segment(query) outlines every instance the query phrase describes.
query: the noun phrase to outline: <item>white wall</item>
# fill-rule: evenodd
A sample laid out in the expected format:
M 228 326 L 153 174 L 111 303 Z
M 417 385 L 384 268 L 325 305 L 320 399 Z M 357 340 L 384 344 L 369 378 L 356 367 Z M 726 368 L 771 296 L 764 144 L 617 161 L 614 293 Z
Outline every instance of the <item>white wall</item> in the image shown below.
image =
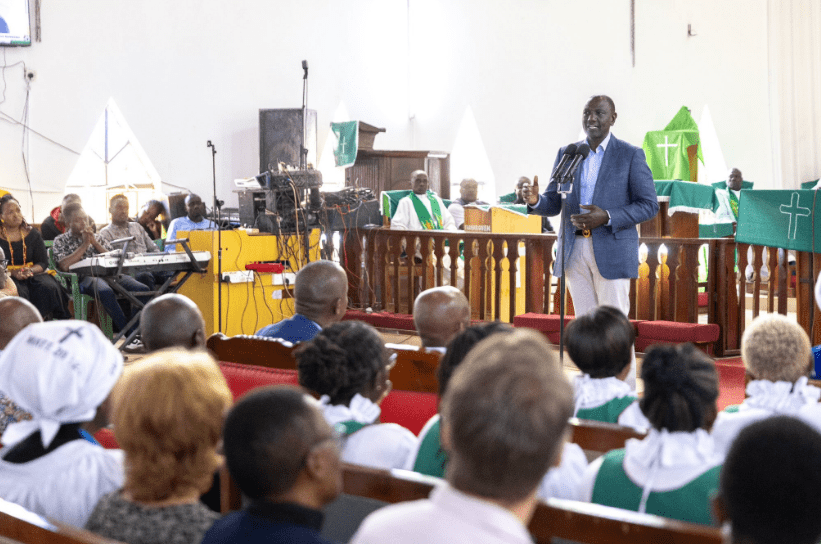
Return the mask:
M 696 119 L 708 103 L 728 164 L 738 166 L 763 189 L 772 186 L 771 140 L 768 102 L 766 0 L 636 0 L 636 68 L 631 67 L 629 48 L 629 1 L 560 2 L 556 0 L 302 0 L 298 2 L 237 0 L 75 0 L 42 3 L 42 43 L 5 51 L 6 65 L 22 61 L 38 74 L 30 87 L 29 126 L 74 151 L 81 151 L 108 98 L 112 96 L 164 181 L 201 193 L 207 201 L 211 193 L 211 157 L 205 141 L 212 140 L 217 148 L 217 179 L 219 195 L 234 204 L 232 179 L 258 173 L 258 109 L 301 106 L 302 58 L 310 61 L 309 106 L 319 113 L 319 150 L 323 147 L 333 113 L 343 101 L 351 116 L 388 129 L 377 137 L 376 148 L 451 150 L 466 107 L 471 105 L 501 194 L 521 175 L 548 174 L 558 146 L 578 138 L 581 109 L 588 95 L 605 92 L 615 100 L 619 117 L 613 133 L 639 146 L 646 131 L 662 128 L 682 105 L 690 106 Z M 78 155 L 31 133 L 28 154 L 37 222 L 58 202 L 62 188 Z M 4 121 L 0 125 L 0 187 L 12 189 L 28 208 L 19 126 Z M 0 110 L 13 118 L 21 118 L 25 96 L 22 66 L 6 68 L 6 98 Z M 686 37 L 688 22 L 699 36 Z

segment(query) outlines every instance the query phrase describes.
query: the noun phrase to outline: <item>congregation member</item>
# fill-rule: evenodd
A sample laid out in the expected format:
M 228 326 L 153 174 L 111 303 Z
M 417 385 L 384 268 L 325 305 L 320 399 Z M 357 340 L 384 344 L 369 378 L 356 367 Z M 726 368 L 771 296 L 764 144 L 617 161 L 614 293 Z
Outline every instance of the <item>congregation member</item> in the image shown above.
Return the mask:
M 539 486 L 538 496 L 543 499 L 551 497 L 563 499 L 576 500 L 581 477 L 587 466 L 587 459 L 582 449 L 577 444 L 565 443 L 562 449 L 560 465 L 551 467 Z M 446 353 L 437 367 L 437 377 L 439 384 L 439 399 L 443 398 L 453 373 L 476 344 L 493 334 L 510 334 L 516 330 L 511 326 L 500 322 L 489 322 L 467 328 L 456 336 L 449 344 Z M 441 478 L 445 476 L 448 457 L 441 444 L 440 434 L 441 418 L 437 413 L 425 425 L 419 434 L 419 447 L 410 457 L 405 468 L 424 474 Z
M 200 503 L 200 495 L 210 488 L 214 473 L 222 463 L 222 457 L 217 454 L 225 414 L 232 404 L 232 396 L 224 377 L 212 357 L 203 351 L 168 350 L 147 357 L 127 368 L 112 395 L 114 434 L 124 454 L 126 474 L 122 488 L 101 497 L 84 527 L 102 536 L 132 544 L 197 544 L 220 515 Z
M 346 272 L 339 264 L 328 260 L 319 260 L 306 264 L 296 275 L 294 284 L 294 315 L 277 323 L 263 327 L 255 335 L 282 339 L 292 343 L 304 342 L 310 340 L 324 328 L 341 321 L 347 311 L 348 281 Z
M 379 423 L 380 404 L 392 389 L 389 374 L 392 367 L 389 353 L 380 334 L 371 326 L 359 321 L 344 321 L 325 328 L 310 341 L 302 343 L 294 352 L 296 358 L 300 385 L 320 395 L 320 402 L 325 418 L 343 438 L 342 458 L 345 462 L 385 469 L 404 468 L 408 458 L 417 447 L 417 439 L 409 430 L 394 423 Z
M 177 239 L 177 233 L 181 231 L 187 232 L 201 230 L 218 230 L 218 225 L 209 219 L 205 218 L 206 208 L 205 204 L 199 196 L 192 193 L 185 198 L 185 204 L 187 215 L 172 220 L 169 226 L 166 239 L 169 240 Z M 182 247 L 178 244 L 165 245 L 165 251 L 169 252 L 182 251 Z
M 241 511 L 232 513 L 217 521 L 204 537 L 202 544 L 331 544 L 320 536 L 323 514 L 321 509 L 336 498 L 342 489 L 342 480 L 337 436 L 325 420 L 314 399 L 295 387 L 279 386 L 257 389 L 242 397 L 227 415 L 224 427 L 224 448 L 227 467 L 238 487 L 249 502 Z
M 572 390 L 555 356 L 545 362 L 545 354 L 552 353 L 549 344 L 540 333 L 530 330 L 517 330 L 509 334 L 492 335 L 478 344 L 453 374 L 441 403 L 442 425 L 442 444 L 450 457 L 445 480 L 435 488 L 428 499 L 397 504 L 380 509 L 366 518 L 352 540 L 352 544 L 471 542 L 488 544 L 532 543 L 527 527 L 538 502 L 537 489 L 547 470 L 558 462 L 572 407 Z
M 465 178 L 460 183 L 460 198 L 455 200 L 448 206 L 448 210 L 453 217 L 454 223 L 460 230 L 464 229 L 464 216 L 465 214 L 464 207 L 469 204 L 476 205 L 486 205 L 489 203 L 478 200 L 478 182 L 471 178 Z
M 456 231 L 456 225 L 453 217 L 440 197 L 429 190 L 429 182 L 427 173 L 423 170 L 417 170 L 411 173 L 411 181 L 412 193 L 398 201 L 396 210 L 391 220 L 391 229 L 410 230 L 441 230 Z
M 644 395 L 640 402 L 641 409 L 653 426 L 643 440 L 629 439 L 624 448 L 610 451 L 589 466 L 584 476 L 580 492 L 583 501 L 707 525 L 712 524 L 710 499 L 717 487 L 723 454 L 716 449 L 709 431 L 716 416 L 716 402 L 718 395 L 718 380 L 715 365 L 705 353 L 688 343 L 680 345 L 654 345 L 649 348 L 642 362 L 641 376 L 644 383 Z
M 470 326 L 471 311 L 469 302 L 464 294 L 454 286 L 441 286 L 425 290 L 416 297 L 413 307 L 413 313 L 414 325 L 424 348 L 445 354 L 448 343 L 459 333 Z
M 5 297 L 0 300 L 0 342 L 0 354 L 16 335 L 30 324 L 42 322 L 42 318 L 36 308 L 28 301 L 19 297 Z M 33 416 L 21 408 L 0 389 L 0 438 L 7 426 L 18 421 L 29 420 Z
M 101 496 L 119 489 L 124 479 L 122 451 L 103 449 L 91 435 L 109 423 L 109 394 L 119 378 L 123 368 L 123 357 L 96 326 L 87 322 L 70 320 L 31 324 L 16 335 L 0 356 L 0 388 L 33 418 L 10 424 L 2 437 L 4 448 L 0 453 L 0 496 L 43 516 L 82 528 Z
M 659 206 L 652 175 L 642 149 L 616 138 L 610 131 L 617 118 L 615 104 L 609 96 L 592 96 L 582 110 L 582 125 L 587 138 L 578 145 L 588 144 L 590 151 L 574 175 L 572 192 L 563 200 L 557 181 L 551 181 L 541 196 L 535 177 L 532 185 L 522 187 L 522 196 L 527 203 L 529 213 L 554 216 L 564 211 L 557 244 L 557 255 L 553 270 L 557 278 L 564 269 L 568 289 L 572 298 L 577 316 L 583 315 L 602 305 L 611 305 L 629 316 L 631 278 L 638 278 L 639 258 L 639 239 L 637 225 L 652 218 L 657 214 Z M 627 382 L 635 385 L 635 357 L 633 356 Z M 561 148 L 553 167 L 559 164 L 566 148 Z
M 725 526 L 726 544 L 817 544 L 821 539 L 821 502 L 817 499 L 821 484 L 821 434 L 801 421 L 787 416 L 775 416 L 752 424 L 741 432 L 733 443 L 722 468 L 718 493 L 714 501 L 714 510 L 718 523 Z
M 197 305 L 190 299 L 183 295 L 175 293 L 169 293 L 153 299 L 145 305 L 140 317 L 141 337 L 143 345 L 148 352 L 152 352 L 173 347 L 185 349 L 200 349 L 205 347 L 205 325 L 203 317 Z
M 590 313 L 579 316 L 570 322 L 564 332 L 565 344 L 569 357 L 582 373 L 573 379 L 575 408 L 574 417 L 617 424 L 644 430 L 650 429 L 650 423 L 640 409 L 636 392 L 625 380 L 629 372 L 634 349 L 635 331 L 632 324 L 620 310 L 611 306 L 599 306 Z
M 3 249 L 0 246 L 0 298 L 9 297 L 18 297 L 19 293 L 13 279 L 9 275 L 7 267 L 8 263 Z
M 8 274 L 13 280 L 19 296 L 31 301 L 45 319 L 69 319 L 67 295 L 57 281 L 48 272 L 48 254 L 40 233 L 29 225 L 23 217 L 19 202 L 10 194 L 6 194 L 0 200 L 0 246 L 8 262 L 7 266 Z
M 109 212 L 111 216 L 111 223 L 99 231 L 99 239 L 108 243 L 109 246 L 115 249 L 122 249 L 126 248 L 126 242 L 112 243 L 117 240 L 131 237 L 135 238 L 127 243 L 128 252 L 137 254 L 154 253 L 161 251 L 139 224 L 129 220 L 128 214 L 129 210 L 129 201 L 125 195 L 119 194 L 113 196 L 110 200 Z M 139 282 L 145 285 L 153 291 L 157 281 L 161 282 L 168 276 L 162 273 L 155 274 L 146 271 L 137 273 L 134 277 Z
M 62 212 L 66 205 L 76 202 L 82 204 L 80 195 L 69 193 L 64 196 L 61 202 L 61 205 L 52 209 L 48 217 L 44 219 L 40 226 L 40 230 L 43 240 L 48 241 L 53 241 L 59 235 L 65 232 L 68 227 L 68 223 L 63 221 Z M 93 220 L 89 220 L 93 230 L 96 232 L 96 226 Z
M 149 237 L 153 240 L 164 239 L 164 232 L 170 225 L 168 218 L 169 213 L 164 202 L 159 200 L 152 199 L 145 203 L 141 209 L 139 214 L 133 221 L 139 223 Z
M 742 359 L 746 369 L 746 399 L 739 405 L 729 407 L 719 414 L 712 431 L 717 447 L 726 454 L 740 430 L 755 421 L 775 415 L 800 415 L 816 409 L 821 393 L 821 389 L 807 383 L 811 368 L 811 345 L 808 335 L 795 320 L 780 314 L 761 314 L 745 329 L 741 344 Z
M 53 249 L 54 258 L 60 270 L 67 272 L 72 265 L 84 259 L 113 249 L 109 243 L 102 239 L 100 234 L 94 234 L 88 224 L 88 217 L 80 204 L 74 203 L 67 206 L 63 214 L 69 225 L 69 230 L 55 239 Z M 127 325 L 129 320 L 118 303 L 116 295 L 112 288 L 104 279 L 88 274 L 79 274 L 81 292 L 92 296 L 101 303 L 106 311 L 112 319 L 115 329 L 121 332 Z M 119 284 L 130 292 L 135 293 L 150 291 L 146 285 L 127 275 L 122 275 L 117 280 Z M 142 302 L 147 302 L 149 298 L 137 296 Z

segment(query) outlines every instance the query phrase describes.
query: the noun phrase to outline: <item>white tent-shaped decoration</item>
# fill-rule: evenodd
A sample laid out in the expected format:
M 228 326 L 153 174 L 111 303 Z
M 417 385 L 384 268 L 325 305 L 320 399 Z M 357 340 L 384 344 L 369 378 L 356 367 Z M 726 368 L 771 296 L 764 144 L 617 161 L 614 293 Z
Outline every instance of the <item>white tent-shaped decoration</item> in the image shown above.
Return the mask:
M 161 178 L 129 127 L 112 98 L 108 102 L 103 113 L 92 131 L 91 135 L 67 181 L 66 193 L 74 192 L 81 196 L 84 207 L 91 217 L 99 221 L 108 217 L 108 202 L 111 196 L 120 193 L 125 194 L 129 199 L 131 217 L 135 216 L 141 205 L 159 193 Z

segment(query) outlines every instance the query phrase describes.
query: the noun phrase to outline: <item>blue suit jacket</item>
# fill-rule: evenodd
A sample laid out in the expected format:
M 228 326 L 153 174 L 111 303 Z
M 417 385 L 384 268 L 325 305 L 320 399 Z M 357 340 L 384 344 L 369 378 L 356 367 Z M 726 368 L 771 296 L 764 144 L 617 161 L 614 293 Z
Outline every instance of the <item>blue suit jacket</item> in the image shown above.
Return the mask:
M 256 332 L 255 336 L 261 336 L 273 338 L 282 339 L 292 343 L 297 343 L 311 340 L 320 332 L 321 328 L 317 323 L 300 314 L 295 314 L 290 318 L 286 319 L 279 322 L 265 327 Z
M 601 275 L 607 279 L 638 278 L 638 233 L 635 226 L 657 215 L 659 207 L 652 175 L 642 149 L 611 136 L 601 164 L 592 200 L 593 204 L 609 212 L 611 219 L 611 226 L 603 225 L 591 231 L 595 258 Z M 575 229 L 569 217 L 580 212 L 579 201 L 582 167 L 575 172 L 573 192 L 567 196 L 566 207 L 559 235 L 558 256 L 554 268 L 554 275 L 560 276 L 564 247 L 567 255 L 571 255 L 575 239 Z M 557 215 L 561 210 L 561 197 L 557 192 L 557 183 L 550 183 L 535 206 L 528 208 L 531 213 L 550 216 Z M 554 165 L 558 163 L 564 151 L 563 147 L 559 152 Z

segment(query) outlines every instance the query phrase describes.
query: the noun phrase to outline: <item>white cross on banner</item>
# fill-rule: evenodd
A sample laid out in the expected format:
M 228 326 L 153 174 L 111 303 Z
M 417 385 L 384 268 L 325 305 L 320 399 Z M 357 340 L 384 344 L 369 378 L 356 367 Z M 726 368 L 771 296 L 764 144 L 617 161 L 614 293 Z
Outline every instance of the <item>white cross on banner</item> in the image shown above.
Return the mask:
M 665 142 L 664 144 L 657 144 L 657 147 L 662 147 L 664 148 L 665 160 L 665 166 L 669 166 L 669 161 L 668 152 L 670 147 L 678 147 L 678 144 L 676 144 L 668 143 L 668 136 L 666 135 L 664 136 Z
M 738 242 L 809 252 L 821 252 L 821 217 L 817 218 L 821 212 L 818 208 L 821 204 L 817 202 L 819 196 L 817 191 L 803 190 L 741 190 L 739 202 L 739 215 L 736 238 Z

